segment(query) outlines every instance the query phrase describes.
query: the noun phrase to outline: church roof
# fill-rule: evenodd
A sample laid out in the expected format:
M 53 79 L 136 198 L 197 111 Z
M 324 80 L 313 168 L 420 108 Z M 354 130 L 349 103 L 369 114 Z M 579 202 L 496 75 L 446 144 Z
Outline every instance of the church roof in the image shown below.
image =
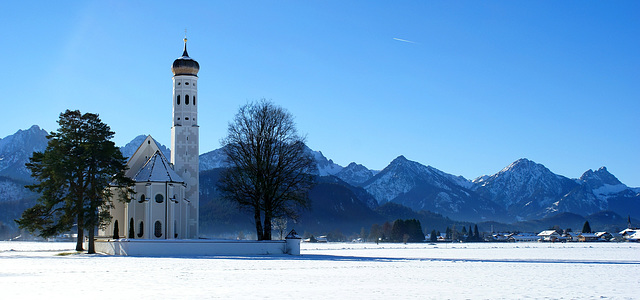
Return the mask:
M 169 162 L 166 158 L 160 151 L 156 151 L 147 161 L 144 165 L 136 174 L 133 178 L 134 181 L 139 182 L 178 182 L 182 183 L 185 181 L 174 171 Z

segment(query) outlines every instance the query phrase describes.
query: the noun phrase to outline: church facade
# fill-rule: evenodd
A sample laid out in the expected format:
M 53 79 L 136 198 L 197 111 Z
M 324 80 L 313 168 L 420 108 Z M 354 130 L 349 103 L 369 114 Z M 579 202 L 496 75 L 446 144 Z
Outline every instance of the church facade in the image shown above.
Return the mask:
M 152 137 L 148 136 L 128 161 L 126 176 L 134 180 L 132 199 L 128 204 L 113 199 L 113 207 L 110 212 L 113 218 L 111 224 L 100 231 L 99 236 L 118 238 L 159 240 L 174 239 L 196 239 L 199 235 L 199 142 L 197 76 L 199 69 L 199 63 L 188 56 L 187 49 L 187 40 L 185 37 L 183 55 L 174 61 L 172 66 L 173 78 L 171 145 L 171 155 L 169 159 L 163 155 Z

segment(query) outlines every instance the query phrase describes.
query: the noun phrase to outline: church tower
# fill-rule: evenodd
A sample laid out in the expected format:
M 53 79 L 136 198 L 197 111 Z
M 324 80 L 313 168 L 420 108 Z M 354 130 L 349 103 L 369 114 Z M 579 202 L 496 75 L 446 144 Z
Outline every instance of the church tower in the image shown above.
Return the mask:
M 199 67 L 199 63 L 188 56 L 187 49 L 187 38 L 184 37 L 184 50 L 182 56 L 175 60 L 172 65 L 173 79 L 173 102 L 171 136 L 171 161 L 177 174 L 183 179 L 186 185 L 185 200 L 189 203 L 187 211 L 188 229 L 189 234 L 188 238 L 197 238 L 199 234 L 198 230 L 199 212 L 199 131 L 197 111 L 199 99 L 197 92 L 197 83 Z

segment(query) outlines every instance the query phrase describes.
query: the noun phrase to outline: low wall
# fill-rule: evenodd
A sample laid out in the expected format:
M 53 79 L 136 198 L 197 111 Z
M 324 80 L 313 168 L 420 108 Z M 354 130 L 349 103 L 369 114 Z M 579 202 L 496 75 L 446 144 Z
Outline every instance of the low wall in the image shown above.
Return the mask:
M 300 255 L 300 239 L 288 239 L 284 241 L 245 241 L 223 240 L 153 240 L 131 239 L 119 239 L 117 240 L 108 239 L 104 240 L 96 240 L 95 245 L 97 252 L 113 255 L 136 256 L 205 256 L 228 255 L 280 255 L 285 254 Z

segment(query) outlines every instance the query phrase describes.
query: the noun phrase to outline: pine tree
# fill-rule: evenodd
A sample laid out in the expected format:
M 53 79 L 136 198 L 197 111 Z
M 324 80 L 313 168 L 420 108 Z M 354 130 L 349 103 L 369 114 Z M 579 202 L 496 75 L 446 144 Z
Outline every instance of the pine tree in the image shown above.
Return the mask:
M 396 219 L 393 223 L 391 234 L 391 241 L 394 242 L 402 242 L 405 234 L 407 233 L 405 221 L 400 219 Z
M 35 152 L 26 165 L 37 182 L 26 187 L 41 194 L 37 204 L 24 211 L 21 218 L 16 221 L 21 228 L 33 233 L 37 231 L 40 236 L 49 237 L 68 231 L 75 226 L 77 230 L 76 251 L 83 251 L 84 230 L 88 231 L 89 245 L 88 253 L 94 253 L 94 234 L 97 227 L 105 226 L 112 220 L 108 210 L 113 206 L 111 200 L 113 191 L 117 192 L 118 199 L 128 201 L 128 194 L 132 192 L 133 181 L 125 176 L 126 162 L 120 151 L 111 140 L 114 134 L 107 125 L 100 120 L 97 114 L 68 110 L 61 114 L 58 123 L 60 127 L 57 132 L 52 132 L 48 137 L 48 145 L 44 152 Z M 123 187 L 112 190 L 109 186 Z
M 474 227 L 474 240 L 476 241 L 480 241 L 480 238 L 477 223 Z
M 592 231 L 590 225 L 588 221 L 585 221 L 585 222 L 582 229 L 582 233 L 591 233 Z
M 430 236 L 430 240 L 431 242 L 435 242 L 437 241 L 437 237 L 438 235 L 435 229 L 433 231 L 432 229 Z

